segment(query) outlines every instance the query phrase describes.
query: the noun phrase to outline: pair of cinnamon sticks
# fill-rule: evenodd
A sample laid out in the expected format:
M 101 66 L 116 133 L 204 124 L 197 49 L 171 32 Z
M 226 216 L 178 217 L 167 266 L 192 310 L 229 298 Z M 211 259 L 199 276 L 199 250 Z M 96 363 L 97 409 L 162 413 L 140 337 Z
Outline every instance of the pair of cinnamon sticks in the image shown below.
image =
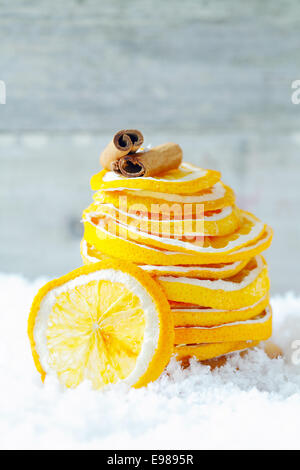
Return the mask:
M 135 130 L 122 130 L 116 133 L 112 140 L 103 151 L 100 157 L 100 162 L 105 169 L 121 174 L 126 177 L 131 177 L 154 176 L 167 171 L 178 168 L 182 160 L 182 151 L 179 145 L 174 143 L 168 143 L 157 146 L 149 150 L 140 150 L 144 140 L 141 131 Z

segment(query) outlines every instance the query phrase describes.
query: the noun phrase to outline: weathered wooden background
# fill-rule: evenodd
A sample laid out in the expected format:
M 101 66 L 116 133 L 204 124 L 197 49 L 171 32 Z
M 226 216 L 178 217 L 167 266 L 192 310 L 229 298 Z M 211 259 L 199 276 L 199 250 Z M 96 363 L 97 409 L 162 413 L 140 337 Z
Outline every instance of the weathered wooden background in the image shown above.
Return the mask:
M 56 276 L 80 264 L 79 245 L 82 229 L 79 222 L 82 210 L 91 200 L 89 178 L 98 168 L 98 154 L 116 129 L 127 127 L 137 127 L 144 131 L 148 143 L 156 144 L 173 139 L 182 146 L 187 160 L 223 171 L 223 180 L 234 186 L 241 206 L 255 212 L 275 228 L 274 244 L 267 254 L 275 293 L 291 289 L 299 293 L 300 237 L 300 107 L 291 103 L 291 82 L 300 78 L 300 4 L 296 0 L 239 2 L 233 1 L 175 0 L 171 1 L 105 0 L 43 0 L 0 0 L 0 79 L 7 83 L 7 104 L 0 107 L 0 271 L 19 272 L 31 277 L 39 275 Z

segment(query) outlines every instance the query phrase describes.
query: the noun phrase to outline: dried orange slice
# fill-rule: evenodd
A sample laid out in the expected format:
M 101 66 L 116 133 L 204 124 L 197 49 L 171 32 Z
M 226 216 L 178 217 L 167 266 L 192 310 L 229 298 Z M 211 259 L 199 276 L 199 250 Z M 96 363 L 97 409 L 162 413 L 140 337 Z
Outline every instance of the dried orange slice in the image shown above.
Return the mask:
M 169 360 L 173 350 L 174 334 L 172 318 L 167 300 L 160 288 L 147 273 L 129 263 L 110 259 L 102 262 L 82 267 L 45 285 L 38 293 L 33 302 L 28 323 L 28 332 L 35 364 L 43 379 L 46 374 L 56 375 L 62 384 L 68 387 L 75 387 L 85 379 L 89 380 L 96 390 L 108 385 L 123 382 L 131 386 L 140 387 L 158 378 Z
M 175 346 L 174 351 L 176 355 L 177 360 L 182 360 L 193 357 L 200 361 L 203 361 L 221 356 L 235 352 L 241 352 L 247 349 L 255 347 L 260 341 L 228 341 L 230 342 L 216 343 L 212 343 L 188 345 L 179 345 Z
M 92 263 L 96 263 L 100 261 L 102 261 L 111 257 L 102 253 L 101 253 L 92 246 L 89 245 L 84 238 L 83 238 L 80 243 L 80 252 L 84 266 Z
M 174 301 L 199 305 L 219 309 L 233 310 L 253 305 L 267 295 L 270 285 L 266 263 L 262 256 L 257 256 L 249 261 L 249 263 L 238 273 L 234 276 L 226 279 L 210 280 L 183 277 L 161 276 L 157 278 L 164 290 L 168 299 Z
M 204 265 L 192 265 L 188 266 L 178 265 L 171 266 L 139 265 L 141 268 L 153 276 L 163 276 L 186 277 L 206 279 L 224 279 L 232 276 L 242 270 L 249 260 L 242 260 L 226 264 Z
M 227 259 L 227 255 L 244 247 L 252 243 L 261 237 L 266 228 L 265 224 L 248 212 L 241 211 L 241 226 L 234 233 L 220 237 L 203 237 L 194 241 L 189 241 L 184 239 L 180 240 L 172 238 L 165 238 L 143 232 L 137 228 L 129 225 L 124 225 L 107 216 L 100 217 L 95 220 L 87 213 L 84 216 L 85 225 L 91 225 L 96 227 L 96 233 L 99 228 L 99 237 L 107 239 L 111 239 L 110 235 L 119 237 L 126 240 L 132 241 L 155 248 L 162 250 L 194 254 L 201 254 L 202 261 L 198 264 L 210 264 L 232 260 Z M 98 247 L 95 243 L 91 243 L 88 233 L 85 237 L 88 242 Z
M 225 185 L 221 182 L 217 182 L 214 186 L 193 194 L 181 194 L 163 193 L 159 192 L 134 189 L 102 190 L 97 191 L 94 195 L 94 201 L 100 203 L 111 204 L 119 208 L 125 201 L 128 207 L 128 211 L 142 210 L 146 213 L 159 213 L 168 215 L 174 205 L 180 206 L 182 212 L 190 210 L 194 215 L 197 205 L 203 204 L 204 211 L 211 211 L 221 209 L 227 206 L 232 206 L 235 201 L 235 196 L 233 191 L 230 187 Z
M 83 219 L 88 214 L 93 221 L 95 223 L 106 215 L 112 218 L 115 222 L 131 226 L 143 232 L 148 233 L 165 238 L 173 237 L 177 239 L 195 239 L 201 236 L 221 236 L 230 234 L 236 231 L 239 227 L 241 222 L 240 211 L 236 206 L 229 206 L 217 211 L 212 211 L 204 213 L 200 206 L 198 212 L 194 217 L 191 215 L 182 214 L 180 207 L 172 213 L 162 218 L 158 215 L 146 213 L 142 216 L 139 210 L 126 212 L 127 206 L 123 209 L 116 207 L 112 204 L 101 204 L 93 203 L 83 212 Z
M 184 239 L 179 240 L 170 238 L 162 237 L 148 233 L 143 232 L 136 227 L 119 223 L 108 216 L 107 220 L 109 231 L 120 235 L 124 238 L 165 250 L 216 255 L 219 253 L 224 253 L 236 250 L 252 242 L 262 234 L 265 228 L 265 224 L 251 214 L 241 211 L 241 224 L 238 230 L 228 235 L 221 237 L 206 237 L 203 239 L 192 241 Z
M 128 178 L 110 171 L 103 170 L 99 173 L 93 176 L 91 180 L 91 186 L 92 190 L 107 189 L 128 188 L 141 189 L 161 192 L 166 193 L 172 193 L 189 194 L 203 190 L 212 186 L 219 181 L 221 174 L 217 171 L 203 169 L 188 163 L 182 163 L 178 169 L 171 170 L 156 177 L 150 177 Z
M 84 221 L 84 237 L 88 244 L 95 247 L 96 250 L 106 255 L 123 259 L 136 263 L 167 266 L 172 265 L 198 265 L 222 263 L 229 263 L 251 258 L 265 250 L 270 246 L 273 234 L 272 229 L 266 225 L 264 231 L 256 238 L 244 246 L 239 247 L 229 252 L 220 250 L 217 252 L 208 250 L 195 253 L 174 251 L 158 248 L 142 243 L 138 243 L 132 240 L 124 238 L 118 234 L 110 232 L 106 225 L 95 225 L 88 216 Z
M 210 265 L 190 265 L 186 266 L 180 265 L 168 266 L 144 265 L 140 264 L 139 267 L 153 276 L 166 276 L 170 275 L 178 277 L 184 276 L 185 277 L 193 277 L 205 279 L 222 279 L 230 277 L 242 270 L 249 260 L 242 260 L 229 263 Z M 84 264 L 95 263 L 108 257 L 88 244 L 85 239 L 82 239 L 80 247 L 81 256 Z
M 269 295 L 265 295 L 264 297 L 252 305 L 238 309 L 233 310 L 219 309 L 215 309 L 208 307 L 200 307 L 196 305 L 170 301 L 171 310 L 174 320 L 174 326 L 213 326 L 247 320 L 259 315 L 269 305 Z
M 265 310 L 265 311 L 256 317 L 246 321 L 230 323 L 222 325 L 207 327 L 175 327 L 175 344 L 182 345 L 205 343 L 217 343 L 243 341 L 262 341 L 268 339 L 272 333 L 272 313 L 269 305 Z

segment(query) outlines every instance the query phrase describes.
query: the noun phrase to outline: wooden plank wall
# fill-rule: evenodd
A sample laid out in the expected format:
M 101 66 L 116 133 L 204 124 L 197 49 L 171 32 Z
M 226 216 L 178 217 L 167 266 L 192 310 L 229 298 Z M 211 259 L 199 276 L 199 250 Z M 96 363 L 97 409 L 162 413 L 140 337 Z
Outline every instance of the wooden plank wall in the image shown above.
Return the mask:
M 267 257 L 271 267 L 273 292 L 283 292 L 290 289 L 299 292 L 300 187 L 299 183 L 300 107 L 291 103 L 291 82 L 300 78 L 300 5 L 296 0 L 251 2 L 189 0 L 168 2 L 127 0 L 95 1 L 24 0 L 0 1 L 0 80 L 6 81 L 7 103 L 0 106 L 0 271 L 19 272 L 31 277 L 41 275 L 56 276 L 80 264 L 78 246 L 81 234 L 80 213 L 91 199 L 89 177 L 97 170 L 98 154 L 115 130 L 125 127 L 139 127 L 144 131 L 148 142 L 154 145 L 169 140 L 174 140 L 183 146 L 186 160 L 221 170 L 225 181 L 235 187 L 241 207 L 254 211 L 275 228 L 275 240 Z

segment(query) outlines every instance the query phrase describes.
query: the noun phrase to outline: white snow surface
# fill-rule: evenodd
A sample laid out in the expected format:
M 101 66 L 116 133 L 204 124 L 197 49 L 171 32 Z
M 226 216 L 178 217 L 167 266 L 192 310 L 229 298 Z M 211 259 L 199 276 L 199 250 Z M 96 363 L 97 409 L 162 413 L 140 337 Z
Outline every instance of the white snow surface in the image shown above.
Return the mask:
M 274 327 L 273 340 L 284 349 L 284 359 L 270 360 L 262 349 L 257 348 L 242 358 L 236 354 L 230 355 L 225 366 L 211 371 L 208 367 L 195 362 L 187 369 L 183 370 L 175 360 L 171 361 L 166 372 L 157 381 L 142 389 L 130 389 L 123 385 L 104 392 L 92 391 L 88 383 L 83 384 L 74 390 L 63 390 L 54 377 L 47 378 L 43 386 L 33 364 L 26 330 L 28 313 L 34 295 L 45 279 L 30 282 L 19 276 L 1 274 L 0 279 L 0 308 L 1 318 L 0 365 L 1 369 L 0 408 L 0 449 L 202 449 L 277 449 L 300 448 L 299 429 L 300 403 L 300 364 L 292 364 L 292 342 L 300 339 L 300 298 L 288 292 L 284 297 L 273 297 Z

